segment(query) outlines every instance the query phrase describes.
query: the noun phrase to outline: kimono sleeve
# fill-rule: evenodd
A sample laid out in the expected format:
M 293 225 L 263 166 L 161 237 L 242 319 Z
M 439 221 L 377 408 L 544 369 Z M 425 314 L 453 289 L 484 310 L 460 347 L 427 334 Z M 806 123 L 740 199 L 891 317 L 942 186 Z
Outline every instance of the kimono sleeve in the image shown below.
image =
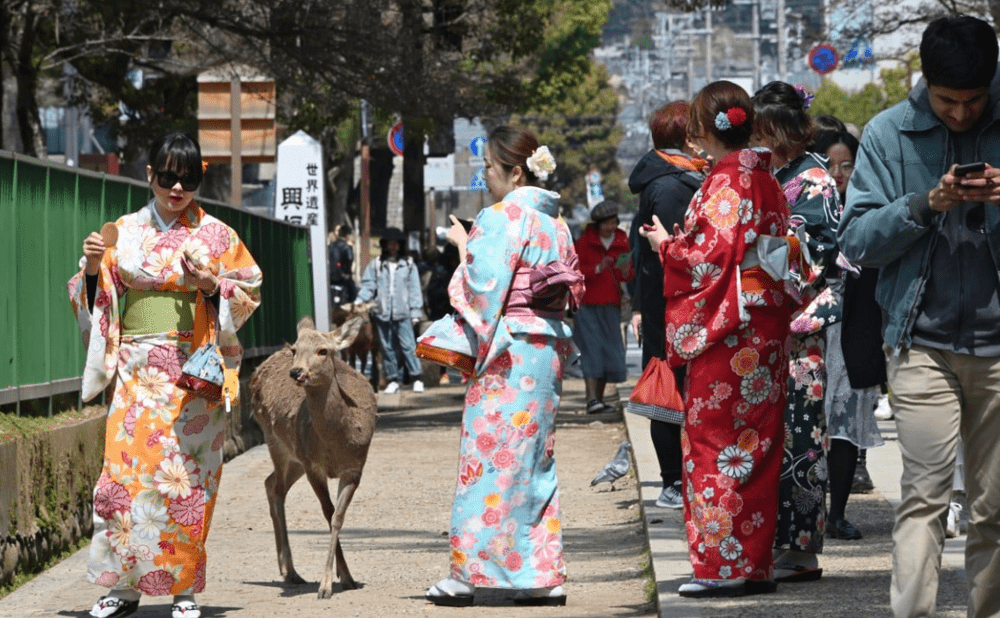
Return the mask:
M 119 300 L 125 292 L 125 286 L 117 276 L 117 252 L 114 247 L 106 251 L 101 263 L 96 286 L 93 313 L 89 309 L 85 270 L 86 258 L 81 258 L 79 271 L 68 282 L 69 299 L 80 329 L 86 352 L 86 359 L 81 387 L 82 401 L 89 401 L 99 394 L 110 384 L 117 372 L 118 353 L 120 338 Z
M 219 344 L 228 363 L 242 355 L 242 351 L 236 333 L 246 322 L 262 301 L 260 295 L 263 278 L 262 272 L 247 248 L 233 229 L 229 229 L 229 247 L 219 257 L 219 272 L 220 294 L 219 317 L 220 330 L 219 335 Z
M 477 335 L 478 344 L 476 373 L 482 372 L 490 360 L 488 356 L 500 319 L 524 245 L 523 233 L 525 218 L 523 207 L 513 202 L 502 202 L 481 211 L 476 217 L 466 245 L 466 259 L 456 270 L 449 285 L 449 296 L 453 306 Z

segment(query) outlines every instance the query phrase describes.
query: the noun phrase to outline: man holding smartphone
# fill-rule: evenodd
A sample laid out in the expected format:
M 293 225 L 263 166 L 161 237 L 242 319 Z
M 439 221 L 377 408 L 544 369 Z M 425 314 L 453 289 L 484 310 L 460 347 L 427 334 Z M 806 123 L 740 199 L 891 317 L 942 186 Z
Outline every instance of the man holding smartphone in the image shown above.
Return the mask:
M 889 384 L 904 469 L 901 481 L 901 503 L 895 516 L 891 606 L 895 617 L 934 616 L 939 570 L 959 435 L 964 442 L 969 517 L 966 556 L 970 617 L 1000 616 L 1000 351 L 1000 170 L 992 164 L 1000 164 L 1000 80 L 997 76 L 998 40 L 992 27 L 980 19 L 964 16 L 935 19 L 924 31 L 920 48 L 923 78 L 904 101 L 875 117 L 866 127 L 837 235 L 843 255 L 856 265 L 881 268 L 876 296 L 882 309 Z

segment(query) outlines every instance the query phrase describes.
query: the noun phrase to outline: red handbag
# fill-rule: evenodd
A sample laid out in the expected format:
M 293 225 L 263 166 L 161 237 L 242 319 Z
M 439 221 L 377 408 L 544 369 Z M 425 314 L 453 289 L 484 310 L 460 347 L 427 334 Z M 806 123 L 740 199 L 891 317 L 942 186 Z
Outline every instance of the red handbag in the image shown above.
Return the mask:
M 628 411 L 652 419 L 682 425 L 685 417 L 684 402 L 678 389 L 675 375 L 667 360 L 653 357 L 648 363 L 639 379 L 634 387 L 626 407 Z

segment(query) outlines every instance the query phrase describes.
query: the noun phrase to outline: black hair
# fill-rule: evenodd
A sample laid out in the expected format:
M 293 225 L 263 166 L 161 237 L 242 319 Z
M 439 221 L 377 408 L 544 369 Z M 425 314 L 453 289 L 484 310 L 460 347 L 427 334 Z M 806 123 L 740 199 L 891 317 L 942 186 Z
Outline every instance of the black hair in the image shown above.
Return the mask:
M 795 87 L 785 82 L 773 81 L 766 85 L 755 93 L 752 98 L 755 115 L 754 126 L 754 135 L 758 137 L 768 136 L 777 142 L 774 149 L 776 155 L 790 160 L 792 154 L 805 149 L 814 141 L 815 125 L 812 118 L 806 111 L 806 103 L 803 97 Z
M 855 137 L 846 131 L 840 132 L 825 132 L 818 137 L 812 149 L 812 151 L 825 156 L 827 151 L 834 145 L 841 144 L 848 148 L 855 160 L 859 149 L 859 142 Z
M 987 22 L 967 15 L 940 17 L 930 23 L 924 31 L 920 46 L 921 71 L 928 84 L 956 90 L 965 90 L 989 87 L 996 71 L 998 59 L 998 43 L 997 34 Z
M 196 140 L 183 133 L 173 132 L 162 136 L 153 141 L 150 147 L 148 161 L 153 173 L 163 170 L 169 170 L 196 178 L 199 185 L 203 179 L 203 167 L 200 147 Z
M 338 231 L 338 236 L 345 238 L 351 234 L 353 230 L 350 226 L 346 224 L 342 224 Z

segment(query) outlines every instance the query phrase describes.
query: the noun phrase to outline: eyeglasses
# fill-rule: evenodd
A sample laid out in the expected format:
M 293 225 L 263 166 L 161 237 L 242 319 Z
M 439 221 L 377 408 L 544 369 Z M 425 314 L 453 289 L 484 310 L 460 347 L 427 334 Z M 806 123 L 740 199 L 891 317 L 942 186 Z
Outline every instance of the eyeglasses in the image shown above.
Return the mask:
M 846 174 L 851 172 L 855 167 L 854 163 L 845 161 L 838 164 L 830 164 L 828 168 L 828 172 L 832 173 L 838 170 L 842 173 Z
M 200 184 L 200 180 L 196 175 L 189 174 L 182 177 L 172 171 L 166 170 L 161 170 L 156 172 L 157 183 L 161 188 L 168 189 L 172 189 L 179 181 L 183 190 L 188 192 L 196 190 Z

